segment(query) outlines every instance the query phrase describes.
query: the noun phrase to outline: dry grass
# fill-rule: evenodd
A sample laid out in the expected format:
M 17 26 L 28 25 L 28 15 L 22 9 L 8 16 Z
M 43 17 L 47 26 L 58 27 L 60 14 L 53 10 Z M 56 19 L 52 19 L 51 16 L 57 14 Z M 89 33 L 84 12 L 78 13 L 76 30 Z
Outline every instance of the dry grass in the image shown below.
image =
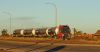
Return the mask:
M 22 42 L 29 42 L 42 43 L 48 43 L 52 42 L 56 43 L 60 43 L 73 44 L 99 44 L 100 46 L 100 40 L 98 39 L 97 41 L 97 37 L 92 37 L 92 38 L 89 36 L 79 36 L 75 37 L 70 40 L 61 41 L 63 40 L 61 39 L 56 39 L 46 38 L 42 38 L 28 37 L 0 37 L 0 40 L 15 41 Z

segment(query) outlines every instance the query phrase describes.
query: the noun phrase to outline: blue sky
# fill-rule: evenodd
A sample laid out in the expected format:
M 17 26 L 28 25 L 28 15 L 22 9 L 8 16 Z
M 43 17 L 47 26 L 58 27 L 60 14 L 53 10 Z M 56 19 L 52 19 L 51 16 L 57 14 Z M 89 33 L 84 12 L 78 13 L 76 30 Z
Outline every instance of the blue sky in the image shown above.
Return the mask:
M 62 24 L 66 24 L 70 26 L 71 28 L 71 29 L 75 27 L 76 29 L 81 30 L 84 32 L 90 33 L 94 33 L 97 29 L 100 29 L 100 22 L 99 24 L 100 20 L 100 0 L 0 0 L 0 27 L 1 29 L 5 28 L 9 30 L 9 15 L 5 13 L 3 13 L 4 11 L 9 13 L 11 14 L 12 22 L 12 30 L 15 29 L 20 28 L 24 28 L 39 27 L 48 27 L 55 26 L 55 15 L 54 11 L 55 11 L 53 6 L 48 4 L 44 4 L 48 2 L 52 3 L 55 3 L 58 9 L 58 18 L 60 19 L 59 23 Z

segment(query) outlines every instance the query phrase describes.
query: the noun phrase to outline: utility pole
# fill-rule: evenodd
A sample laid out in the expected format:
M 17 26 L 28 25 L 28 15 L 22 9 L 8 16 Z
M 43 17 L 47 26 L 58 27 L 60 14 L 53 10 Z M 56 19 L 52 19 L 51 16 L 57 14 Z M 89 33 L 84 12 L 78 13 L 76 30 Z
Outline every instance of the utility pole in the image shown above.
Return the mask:
M 3 13 L 9 15 L 9 23 L 10 33 L 9 33 L 11 36 L 11 27 L 12 29 L 11 22 L 11 15 L 12 17 L 11 13 L 4 11 L 3 12 Z
M 51 3 L 48 2 L 48 3 L 45 4 L 49 4 L 53 6 L 54 6 L 55 10 L 55 19 L 56 23 L 55 23 L 58 28 L 59 24 L 58 21 L 59 23 L 58 15 L 58 9 L 56 5 L 57 4 Z

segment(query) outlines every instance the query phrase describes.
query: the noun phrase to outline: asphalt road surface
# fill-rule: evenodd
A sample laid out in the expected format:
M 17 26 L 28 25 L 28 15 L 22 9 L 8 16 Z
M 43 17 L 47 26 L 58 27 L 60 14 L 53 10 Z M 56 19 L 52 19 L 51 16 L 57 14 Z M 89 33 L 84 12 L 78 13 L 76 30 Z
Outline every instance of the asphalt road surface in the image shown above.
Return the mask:
M 49 43 L 45 44 L 44 42 L 44 44 L 38 43 L 32 43 L 34 44 L 30 43 L 20 43 L 16 42 L 18 43 L 14 42 L 4 41 L 0 41 L 0 52 L 100 52 L 100 46 L 98 45 L 99 46 L 89 45 L 82 45 L 68 44 L 58 44 L 54 43 L 54 44 Z

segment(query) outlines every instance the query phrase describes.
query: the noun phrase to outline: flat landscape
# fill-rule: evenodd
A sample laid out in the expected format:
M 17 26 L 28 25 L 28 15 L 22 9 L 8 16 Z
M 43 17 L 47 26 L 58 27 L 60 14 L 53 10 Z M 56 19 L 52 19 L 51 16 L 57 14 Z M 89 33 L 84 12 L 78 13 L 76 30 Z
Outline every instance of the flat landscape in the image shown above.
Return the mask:
M 15 37 L 11 38 L 11 37 L 8 38 L 4 37 L 6 38 L 2 37 L 0 39 L 0 52 L 100 52 L 100 41 L 90 41 L 79 39 L 80 40 L 75 39 L 67 40 L 56 39 L 42 38 L 25 38 L 23 37 L 19 38 Z
M 0 0 L 0 52 L 100 52 L 100 16 L 100 0 Z

